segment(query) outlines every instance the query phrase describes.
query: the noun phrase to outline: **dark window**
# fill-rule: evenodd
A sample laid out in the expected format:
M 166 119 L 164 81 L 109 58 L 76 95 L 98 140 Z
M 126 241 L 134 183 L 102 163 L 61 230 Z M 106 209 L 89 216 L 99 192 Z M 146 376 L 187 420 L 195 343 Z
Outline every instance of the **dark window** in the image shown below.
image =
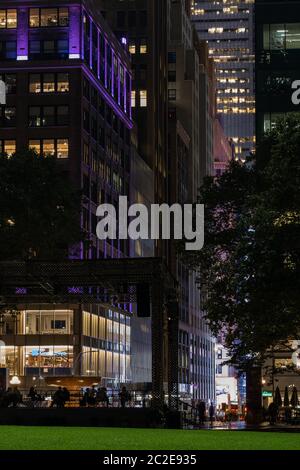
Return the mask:
M 5 74 L 1 75 L 0 73 L 0 80 L 4 81 L 6 85 L 6 90 L 7 94 L 16 94 L 17 81 L 17 77 L 16 74 Z
M 140 11 L 139 15 L 140 19 L 140 25 L 144 27 L 147 26 L 147 11 Z
M 16 60 L 17 56 L 17 45 L 16 41 L 0 41 L 0 59 L 5 60 Z
M 83 126 L 85 130 L 89 133 L 90 131 L 90 115 L 88 111 L 86 110 L 84 110 L 83 113 Z
M 177 63 L 176 62 L 176 52 L 169 52 L 168 55 L 168 63 L 173 64 Z
M 29 41 L 29 53 L 30 59 L 51 59 L 58 58 L 62 59 L 68 57 L 68 41 L 64 39 L 59 39 L 57 40 L 39 40 L 41 41 L 33 40 Z
M 29 126 L 32 127 L 60 126 L 69 125 L 69 106 L 63 106 L 30 106 L 29 109 Z
M 176 71 L 174 70 L 169 70 L 168 73 L 168 81 L 171 82 L 176 82 Z
M 131 27 L 135 27 L 136 25 L 136 11 L 129 11 L 128 14 L 128 26 Z
M 15 127 L 16 125 L 16 108 L 14 107 L 0 107 L 1 127 Z
M 123 28 L 125 25 L 125 20 L 126 16 L 124 11 L 120 11 L 118 12 L 117 13 L 117 27 L 119 28 Z

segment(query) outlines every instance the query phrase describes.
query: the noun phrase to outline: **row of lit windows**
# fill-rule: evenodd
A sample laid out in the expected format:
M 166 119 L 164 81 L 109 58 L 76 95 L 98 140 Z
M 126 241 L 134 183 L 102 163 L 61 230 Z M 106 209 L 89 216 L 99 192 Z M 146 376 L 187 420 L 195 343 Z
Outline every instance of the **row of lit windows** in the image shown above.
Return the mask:
M 217 72 L 221 74 L 226 73 L 224 74 L 229 74 L 244 73 L 248 72 L 248 70 L 244 68 L 240 68 L 242 69 L 217 69 Z
M 29 25 L 31 28 L 44 27 L 65 27 L 69 25 L 69 10 L 65 6 L 60 8 L 30 8 L 29 15 Z M 8 29 L 17 28 L 17 9 L 0 9 L 0 29 Z
M 235 143 L 239 143 L 241 144 L 250 142 L 255 143 L 256 139 L 255 136 L 252 136 L 248 137 L 231 137 L 231 140 Z
M 243 88 L 226 88 L 224 89 L 219 89 L 218 92 L 220 94 L 224 93 L 225 94 L 236 94 L 240 93 L 241 94 L 245 94 L 250 92 L 250 90 L 248 87 L 247 89 Z
M 229 98 L 217 98 L 217 103 L 220 104 L 227 104 L 234 103 L 239 104 L 246 103 L 251 104 L 255 103 L 255 100 L 254 100 L 250 98 L 250 99 L 239 97 L 231 97 Z
M 137 91 L 133 90 L 131 93 L 131 105 L 133 109 L 139 105 L 141 107 L 147 107 L 147 90 L 141 90 Z
M 215 58 L 214 61 L 218 63 L 237 62 L 253 62 L 254 64 L 254 55 L 246 56 L 237 57 L 239 56 L 224 55 L 226 56 L 220 56 Z
M 133 55 L 139 52 L 141 54 L 146 54 L 147 52 L 147 44 L 146 39 L 142 39 L 141 38 L 139 46 L 134 40 L 130 40 L 129 45 L 129 52 Z
M 300 49 L 300 23 L 288 23 L 286 24 L 267 24 L 263 26 L 263 45 L 264 49 L 271 50 L 294 49 Z
M 219 112 L 226 114 L 251 114 L 255 113 L 255 108 L 248 108 L 230 107 L 224 107 L 223 109 L 219 109 Z
M 234 28 L 213 27 L 210 28 L 208 28 L 208 33 L 211 34 L 233 33 L 240 34 L 249 32 L 249 29 L 244 27 Z
M 29 140 L 29 148 L 36 151 L 40 155 L 50 156 L 54 156 L 60 159 L 68 158 L 69 154 L 69 139 L 39 139 L 37 140 Z
M 222 11 L 213 9 L 207 10 L 201 8 L 197 9 L 192 9 L 192 14 L 196 16 L 202 16 L 206 14 L 212 14 L 220 15 L 221 13 L 228 14 L 235 14 L 240 13 L 249 14 L 250 10 L 246 8 L 239 8 L 236 6 L 232 6 L 230 7 L 223 7 Z
M 220 83 L 249 83 L 250 81 L 250 79 L 240 78 L 217 78 L 217 82 Z
M 69 25 L 69 10 L 65 6 L 60 8 L 30 8 L 29 19 L 29 24 L 31 28 L 42 27 L 54 27 L 58 26 L 60 27 L 64 27 Z
M 0 9 L 0 29 L 8 29 L 17 28 L 17 10 L 15 9 Z
M 29 92 L 37 94 L 42 93 L 64 93 L 69 92 L 69 74 L 65 73 L 42 73 L 37 74 L 35 73 L 29 75 Z
M 50 156 L 54 156 L 60 159 L 64 159 L 69 157 L 69 139 L 40 139 L 38 140 L 29 140 L 29 148 L 36 151 L 40 155 Z M 16 140 L 0 140 L 0 153 L 6 153 L 10 158 L 16 151 Z

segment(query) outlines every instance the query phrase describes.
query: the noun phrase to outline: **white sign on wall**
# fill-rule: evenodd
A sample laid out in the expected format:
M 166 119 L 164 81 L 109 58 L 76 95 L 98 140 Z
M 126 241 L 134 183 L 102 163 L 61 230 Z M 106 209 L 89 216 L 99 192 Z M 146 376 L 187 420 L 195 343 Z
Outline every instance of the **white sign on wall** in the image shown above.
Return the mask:
M 292 94 L 291 100 L 294 105 L 299 105 L 300 103 L 300 80 L 294 80 L 292 84 L 292 89 L 295 90 Z

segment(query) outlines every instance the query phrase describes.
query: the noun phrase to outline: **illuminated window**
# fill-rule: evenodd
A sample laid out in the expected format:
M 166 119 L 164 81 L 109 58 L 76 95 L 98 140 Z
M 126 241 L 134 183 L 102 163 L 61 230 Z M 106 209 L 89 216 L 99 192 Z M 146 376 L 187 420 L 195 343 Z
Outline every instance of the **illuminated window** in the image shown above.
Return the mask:
M 69 25 L 69 10 L 65 6 L 61 8 L 30 8 L 30 15 L 29 24 L 31 28 L 42 27 L 55 27 L 57 26 L 64 27 Z
M 41 144 L 39 140 L 30 140 L 29 143 L 29 148 L 30 150 L 34 150 L 36 153 L 40 155 L 41 153 Z
M 68 139 L 58 139 L 57 142 L 57 158 L 63 159 L 64 158 L 68 158 L 69 154 L 69 144 Z
M 147 107 L 147 90 L 141 90 L 140 93 L 140 107 Z
M 30 27 L 39 27 L 40 23 L 39 10 L 38 8 L 31 8 L 30 11 Z
M 8 157 L 11 157 L 16 151 L 16 141 L 14 140 L 7 140 L 1 141 L 0 139 L 0 153 L 3 153 L 8 155 Z
M 132 54 L 136 54 L 136 45 L 134 41 L 130 41 L 129 46 L 129 52 Z
M 68 92 L 69 92 L 69 74 L 65 73 L 58 73 L 57 76 L 57 92 L 63 93 Z
M 147 52 L 147 45 L 146 40 L 141 40 L 140 49 L 140 54 L 146 54 Z
M 55 140 L 53 139 L 46 139 L 44 140 L 43 141 L 43 152 L 45 155 L 46 156 L 54 156 L 55 154 Z
M 131 106 L 132 108 L 136 107 L 136 91 L 134 90 L 132 91 L 131 92 Z
M 56 92 L 63 93 L 69 91 L 69 75 L 64 73 L 58 73 L 57 75 L 53 74 L 30 74 L 29 79 L 29 93 L 40 93 L 42 92 L 47 93 L 52 93 Z
M 55 92 L 55 74 L 51 73 L 49 74 L 44 74 L 43 77 L 43 92 L 46 93 L 51 93 Z
M 69 154 L 69 143 L 68 139 L 46 139 L 42 140 L 29 140 L 29 148 L 35 150 L 38 154 L 48 156 L 55 156 L 60 159 L 68 158 Z
M 15 9 L 11 9 L 5 10 L 1 9 L 0 12 L 0 29 L 12 29 L 17 27 L 17 10 Z

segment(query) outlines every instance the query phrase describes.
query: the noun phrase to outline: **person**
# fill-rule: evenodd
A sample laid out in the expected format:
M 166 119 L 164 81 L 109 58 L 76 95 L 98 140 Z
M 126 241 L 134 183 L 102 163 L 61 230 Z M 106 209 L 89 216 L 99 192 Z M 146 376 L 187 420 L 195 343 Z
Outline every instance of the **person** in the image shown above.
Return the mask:
M 96 401 L 98 404 L 103 403 L 101 404 L 105 403 L 107 408 L 109 405 L 109 401 L 107 393 L 107 389 L 104 387 L 97 389 L 96 400 Z
M 199 424 L 202 425 L 204 424 L 205 420 L 206 409 L 205 402 L 201 400 L 200 402 L 199 400 L 198 406 L 197 404 L 199 420 Z
M 32 386 L 29 391 L 28 396 L 31 400 L 32 402 L 36 402 L 38 400 L 38 396 L 35 388 Z
M 59 386 L 55 393 L 54 392 L 53 400 L 51 406 L 52 408 L 54 405 L 58 408 L 63 408 L 64 406 L 64 399 L 62 387 Z
M 278 413 L 278 409 L 277 405 L 273 402 L 269 405 L 268 409 L 270 424 L 275 424 L 276 422 Z
M 65 403 L 70 401 L 70 394 L 69 390 L 65 387 L 63 387 L 62 391 L 63 405 L 64 408 L 65 404 Z
M 15 388 L 12 390 L 11 390 L 9 398 L 10 402 L 14 408 L 17 407 L 18 404 L 22 403 L 22 396 L 20 392 L 17 387 L 13 387 Z
M 87 406 L 88 405 L 89 397 L 90 389 L 88 388 L 84 391 L 83 398 L 82 402 L 83 406 Z
M 292 411 L 290 407 L 285 407 L 285 412 L 284 410 L 285 416 L 286 425 L 287 424 L 289 424 L 291 420 L 292 416 Z
M 89 389 L 88 399 L 87 400 L 88 406 L 90 406 L 92 407 L 96 405 L 96 392 L 97 394 L 94 384 L 91 389 Z
M 119 395 L 120 399 L 121 407 L 124 408 L 125 408 L 127 403 L 130 401 L 131 401 L 131 396 L 129 392 L 127 390 L 125 386 L 123 386 Z
M 211 403 L 209 409 L 209 415 L 211 427 L 213 424 L 213 423 L 215 415 L 215 409 L 213 403 Z

